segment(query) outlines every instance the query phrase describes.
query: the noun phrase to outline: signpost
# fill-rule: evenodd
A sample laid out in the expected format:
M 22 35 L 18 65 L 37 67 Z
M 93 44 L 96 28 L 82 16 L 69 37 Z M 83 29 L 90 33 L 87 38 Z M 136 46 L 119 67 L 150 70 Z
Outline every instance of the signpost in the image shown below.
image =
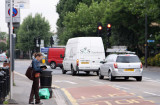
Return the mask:
M 11 18 L 9 17 L 11 17 L 10 14 L 10 8 L 11 4 L 10 0 L 5 0 L 5 15 L 6 19 L 5 19 L 7 23 L 9 23 Z M 18 8 L 13 8 L 12 7 L 13 11 L 12 17 L 13 15 L 12 19 L 12 22 L 15 23 L 20 22 L 20 9 Z M 13 4 L 13 1 L 12 2 Z
M 14 6 L 15 8 L 19 8 L 24 9 L 29 8 L 29 0 L 14 0 Z
M 148 43 L 154 43 L 156 41 L 154 40 L 147 40 Z

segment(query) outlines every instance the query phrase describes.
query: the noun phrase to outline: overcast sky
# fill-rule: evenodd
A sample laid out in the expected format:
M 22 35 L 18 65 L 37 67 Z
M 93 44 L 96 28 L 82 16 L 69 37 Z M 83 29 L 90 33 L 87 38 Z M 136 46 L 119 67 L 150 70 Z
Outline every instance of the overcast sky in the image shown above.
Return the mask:
M 28 16 L 30 14 L 32 14 L 33 17 L 36 13 L 41 13 L 43 17 L 45 17 L 49 22 L 51 26 L 51 30 L 49 31 L 54 31 L 54 32 L 58 31 L 56 29 L 56 22 L 58 18 L 58 14 L 56 12 L 56 6 L 59 0 L 30 0 L 30 8 L 28 9 L 21 9 L 20 13 L 21 19 L 21 23 L 22 23 L 24 18 Z M 0 31 L 7 32 L 8 32 L 7 22 L 6 24 L 5 20 L 5 0 L 0 0 Z

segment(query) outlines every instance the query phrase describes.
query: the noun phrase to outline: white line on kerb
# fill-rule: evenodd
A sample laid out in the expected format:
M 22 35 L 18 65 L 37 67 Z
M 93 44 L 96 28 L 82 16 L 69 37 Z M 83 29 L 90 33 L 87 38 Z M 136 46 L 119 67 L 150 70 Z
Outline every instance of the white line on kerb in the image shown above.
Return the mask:
M 149 92 L 145 92 L 143 93 L 149 94 L 155 96 L 160 96 L 160 95 L 158 95 L 154 93 Z

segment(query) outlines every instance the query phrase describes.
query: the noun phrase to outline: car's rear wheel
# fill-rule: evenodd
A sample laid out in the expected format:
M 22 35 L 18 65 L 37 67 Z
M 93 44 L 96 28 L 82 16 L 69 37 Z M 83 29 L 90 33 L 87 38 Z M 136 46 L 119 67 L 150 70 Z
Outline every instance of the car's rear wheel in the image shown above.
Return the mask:
M 99 71 L 99 79 L 104 79 L 104 76 L 101 75 L 100 70 Z
M 51 62 L 50 65 L 51 68 L 54 69 L 56 68 L 56 63 L 55 62 Z
M 96 72 L 98 77 L 99 74 L 99 71 Z
M 116 77 L 112 76 L 112 72 L 110 71 L 109 70 L 108 77 L 109 75 L 109 80 L 112 81 L 116 80 L 115 79 L 115 78 Z
M 77 72 L 76 72 L 72 66 L 71 65 L 71 70 L 72 76 L 75 76 Z
M 138 81 L 142 81 L 142 76 L 138 77 L 136 77 L 137 82 Z
M 62 74 L 66 74 L 67 71 L 63 69 L 65 68 L 62 67 Z

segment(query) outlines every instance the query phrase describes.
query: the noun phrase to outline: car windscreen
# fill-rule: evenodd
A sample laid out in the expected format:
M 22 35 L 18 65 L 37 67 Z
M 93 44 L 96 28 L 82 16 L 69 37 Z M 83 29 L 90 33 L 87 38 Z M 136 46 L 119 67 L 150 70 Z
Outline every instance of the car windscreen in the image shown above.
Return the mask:
M 125 63 L 131 63 L 140 62 L 140 58 L 139 60 L 138 56 L 118 56 L 116 62 Z

